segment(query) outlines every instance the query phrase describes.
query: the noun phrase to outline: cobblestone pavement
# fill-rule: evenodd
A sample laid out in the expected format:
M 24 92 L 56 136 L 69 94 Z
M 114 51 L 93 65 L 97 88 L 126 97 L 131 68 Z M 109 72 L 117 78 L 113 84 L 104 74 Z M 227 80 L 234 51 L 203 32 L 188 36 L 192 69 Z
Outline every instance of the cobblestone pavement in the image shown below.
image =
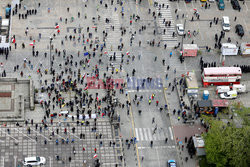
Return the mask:
M 36 155 L 37 156 L 43 156 L 46 158 L 47 162 L 45 166 L 83 166 L 85 159 L 87 164 L 91 164 L 95 162 L 93 157 L 95 153 L 100 160 L 102 166 L 113 166 L 117 163 L 116 150 L 121 148 L 119 146 L 121 141 L 113 139 L 112 128 L 109 121 L 105 120 L 97 120 L 97 131 L 93 131 L 92 129 L 94 121 L 90 119 L 90 123 L 87 127 L 85 123 L 83 125 L 70 122 L 66 123 L 55 123 L 46 129 L 40 123 L 38 126 L 29 124 L 27 125 L 21 123 L 18 127 L 14 124 L 9 124 L 0 130 L 1 164 L 5 166 L 15 166 L 21 163 L 24 158 Z M 59 155 L 60 161 L 56 160 L 56 155 Z M 73 157 L 70 163 L 69 161 L 69 157 Z M 85 137 L 81 138 L 81 133 Z M 56 144 L 56 140 L 58 140 L 58 144 Z M 65 134 L 65 127 L 67 131 Z M 98 150 L 95 152 L 95 148 Z M 27 130 L 30 129 L 30 132 Z

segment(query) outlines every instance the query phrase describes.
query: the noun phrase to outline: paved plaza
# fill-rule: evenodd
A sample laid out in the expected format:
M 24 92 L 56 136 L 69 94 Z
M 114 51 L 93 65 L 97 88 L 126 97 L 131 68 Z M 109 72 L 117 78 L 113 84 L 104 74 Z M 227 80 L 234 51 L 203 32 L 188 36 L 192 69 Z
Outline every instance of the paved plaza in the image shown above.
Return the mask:
M 230 2 L 225 1 L 226 7 L 225 11 L 219 11 L 216 2 L 210 4 L 210 9 L 201 8 L 202 4 L 199 0 L 188 3 L 181 1 L 157 0 L 40 0 L 34 1 L 23 0 L 20 7 L 13 7 L 11 19 L 11 37 L 15 39 L 15 44 L 11 42 L 11 48 L 8 56 L 0 55 L 0 73 L 6 73 L 6 78 L 17 78 L 21 80 L 32 80 L 34 95 L 34 110 L 25 108 L 22 120 L 0 121 L 0 167 L 17 167 L 25 157 L 34 156 L 41 156 L 46 158 L 46 167 L 92 167 L 105 166 L 138 167 L 167 166 L 167 160 L 176 160 L 177 166 L 188 167 L 197 166 L 198 157 L 190 157 L 186 149 L 182 151 L 178 142 L 180 141 L 186 146 L 184 138 L 204 131 L 200 126 L 200 120 L 195 121 L 194 125 L 184 125 L 182 118 L 178 119 L 178 115 L 173 113 L 173 109 L 180 110 L 179 97 L 174 84 L 188 71 L 194 71 L 197 76 L 200 88 L 202 86 L 201 81 L 200 58 L 206 63 L 216 62 L 217 66 L 221 66 L 221 59 L 218 48 L 214 48 L 214 36 L 222 30 L 221 25 L 222 16 L 229 16 L 232 30 L 225 35 L 224 42 L 230 37 L 233 43 L 249 42 L 250 30 L 249 21 L 249 13 L 250 1 L 245 2 L 240 12 L 232 10 Z M 182 64 L 179 57 L 181 45 L 193 43 L 197 44 L 201 52 L 197 57 L 187 57 Z M 225 60 L 225 66 L 231 66 L 235 64 L 244 65 L 250 65 L 250 57 L 227 56 Z M 185 38 L 176 34 L 176 25 L 180 23 L 185 24 L 185 31 L 198 31 L 197 35 Z M 246 35 L 241 39 L 234 31 L 234 26 L 239 23 L 243 25 Z M 2 15 L 10 0 L 2 0 L 0 4 Z M 249 94 L 242 94 L 239 99 L 248 104 Z M 249 83 L 250 75 L 246 73 L 242 76 L 243 83 Z M 198 10 L 201 19 L 192 20 L 194 14 L 194 9 Z M 6 100 L 1 93 L 4 88 L 0 87 L 1 102 Z M 219 18 L 218 25 L 213 22 L 214 16 Z M 26 87 L 18 87 L 23 91 L 30 93 Z M 211 52 L 207 51 L 206 47 L 211 47 Z M 110 77 L 114 82 L 109 85 Z M 0 115 L 1 109 L 7 106 L 0 105 Z M 172 24 L 166 25 L 166 20 Z M 213 25 L 209 27 L 212 20 Z

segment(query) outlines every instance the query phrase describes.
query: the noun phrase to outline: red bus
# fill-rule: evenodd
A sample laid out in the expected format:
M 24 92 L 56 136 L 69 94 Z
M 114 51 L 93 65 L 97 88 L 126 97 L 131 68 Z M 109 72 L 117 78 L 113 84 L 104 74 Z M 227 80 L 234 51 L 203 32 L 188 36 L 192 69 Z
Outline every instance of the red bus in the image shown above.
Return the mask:
M 202 78 L 203 86 L 205 87 L 211 85 L 225 85 L 236 84 L 240 84 L 240 80 L 242 75 L 242 72 L 240 67 L 210 67 L 208 68 L 204 68 L 204 70 L 202 74 Z

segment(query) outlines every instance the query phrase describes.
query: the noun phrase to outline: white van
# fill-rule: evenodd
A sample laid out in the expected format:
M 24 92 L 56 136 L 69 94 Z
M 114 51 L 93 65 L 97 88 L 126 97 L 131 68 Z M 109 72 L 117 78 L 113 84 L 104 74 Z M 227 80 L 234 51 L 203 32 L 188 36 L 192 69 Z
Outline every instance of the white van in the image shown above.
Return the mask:
M 220 98 L 225 99 L 233 99 L 237 98 L 237 91 L 235 90 L 231 90 L 233 91 L 229 91 L 225 93 L 221 93 L 220 96 Z
M 44 165 L 46 163 L 46 159 L 43 157 L 26 157 L 23 162 L 23 165 L 26 166 L 33 166 Z
M 230 87 L 228 86 L 217 86 L 216 91 L 218 93 L 224 93 L 230 91 Z
M 246 85 L 244 84 L 234 84 L 232 88 L 234 90 L 238 92 L 239 93 L 246 92 Z
M 230 24 L 229 17 L 227 16 L 223 16 L 222 21 L 222 27 L 224 31 L 230 31 Z

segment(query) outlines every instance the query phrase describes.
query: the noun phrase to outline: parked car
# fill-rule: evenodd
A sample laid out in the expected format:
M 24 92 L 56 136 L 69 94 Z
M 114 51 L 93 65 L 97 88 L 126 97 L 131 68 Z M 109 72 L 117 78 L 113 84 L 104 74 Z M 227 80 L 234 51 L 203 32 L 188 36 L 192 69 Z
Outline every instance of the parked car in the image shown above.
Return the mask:
M 219 10 L 224 10 L 225 8 L 224 0 L 218 0 L 218 6 Z
M 175 160 L 168 160 L 168 167 L 177 167 L 176 162 Z
M 241 37 L 245 36 L 244 35 L 244 30 L 242 25 L 241 24 L 237 24 L 235 27 L 235 33 L 236 33 Z
M 229 91 L 225 93 L 221 93 L 220 96 L 220 98 L 225 99 L 233 99 L 237 98 L 237 91 L 235 90 L 231 90 L 233 91 Z
M 178 35 L 184 35 L 184 28 L 183 24 L 177 24 L 176 27 Z
M 231 0 L 231 2 L 233 9 L 238 10 L 242 9 L 241 8 L 239 4 L 238 0 Z
M 43 157 L 26 157 L 23 162 L 23 165 L 26 166 L 38 166 L 39 165 L 40 166 L 46 164 L 46 159 Z

